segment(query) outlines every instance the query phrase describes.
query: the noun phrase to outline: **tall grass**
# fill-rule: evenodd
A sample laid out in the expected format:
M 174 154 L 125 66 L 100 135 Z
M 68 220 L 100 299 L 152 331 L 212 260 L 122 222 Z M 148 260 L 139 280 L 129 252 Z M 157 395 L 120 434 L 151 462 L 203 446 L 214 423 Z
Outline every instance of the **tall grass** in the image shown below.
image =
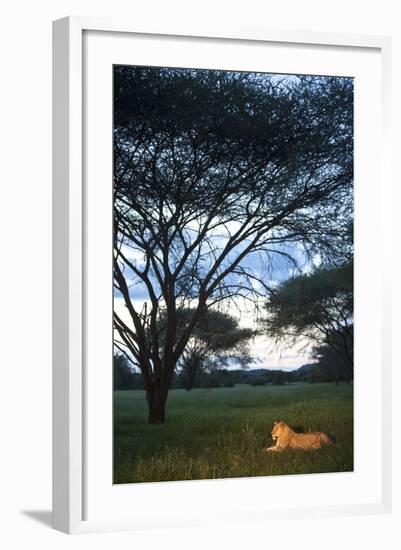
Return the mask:
M 271 386 L 253 387 L 246 385 L 232 388 L 181 390 L 170 390 L 167 406 L 167 422 L 163 425 L 148 425 L 147 420 L 147 406 L 143 391 L 127 391 L 115 392 L 114 401 L 114 483 L 123 483 L 194 479 L 206 479 L 249 476 L 349 471 L 353 470 L 353 389 L 351 385 L 317 384 L 294 384 L 285 386 Z M 264 448 L 273 444 L 270 435 L 272 425 L 275 420 L 283 420 L 298 431 L 323 431 L 335 438 L 336 446 L 313 451 L 285 451 L 281 453 L 265 453 Z

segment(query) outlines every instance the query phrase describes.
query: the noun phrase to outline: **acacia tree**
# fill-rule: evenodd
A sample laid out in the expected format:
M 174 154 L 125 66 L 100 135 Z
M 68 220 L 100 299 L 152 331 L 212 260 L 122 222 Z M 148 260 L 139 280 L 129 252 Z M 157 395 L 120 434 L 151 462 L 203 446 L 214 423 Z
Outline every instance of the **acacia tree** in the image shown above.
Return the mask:
M 326 245 L 333 250 L 345 229 L 352 206 L 352 79 L 323 77 L 295 77 L 284 79 L 264 74 L 198 70 L 116 66 L 114 70 L 114 278 L 116 294 L 127 307 L 124 315 L 115 308 L 114 319 L 117 346 L 133 357 L 143 376 L 149 408 L 149 422 L 164 422 L 166 400 L 174 371 L 200 318 L 208 308 L 224 300 L 230 300 L 239 307 L 247 300 L 254 300 L 270 290 L 269 271 L 277 255 L 293 260 L 283 244 L 301 243 L 305 250 L 312 249 L 317 238 L 327 235 Z M 177 331 L 179 312 L 189 308 L 193 311 L 183 330 Z M 161 347 L 158 325 L 161 310 L 165 311 L 167 322 Z M 250 259 L 259 261 L 259 269 L 249 268 Z
M 318 374 L 331 381 L 335 380 L 336 386 L 341 379 L 350 382 L 353 378 L 353 326 L 351 325 L 348 329 L 339 334 L 334 332 L 329 335 L 330 341 L 330 345 L 326 343 L 314 346 L 313 351 L 313 357 L 319 361 L 316 366 Z M 344 354 L 344 349 L 348 349 L 348 355 Z
M 296 340 L 301 337 L 314 344 L 314 355 L 328 366 L 328 357 L 333 368 L 333 355 L 340 364 L 336 370 L 345 372 L 348 379 L 352 379 L 353 367 L 353 263 L 349 262 L 340 266 L 315 269 L 312 273 L 300 275 L 289 279 L 282 283 L 271 293 L 266 304 L 267 317 L 262 322 L 268 335 L 284 340 Z
M 195 326 L 183 352 L 178 362 L 178 367 L 185 386 L 188 391 L 192 389 L 196 375 L 201 372 L 209 371 L 226 365 L 232 360 L 246 367 L 254 359 L 250 356 L 248 343 L 255 333 L 251 328 L 240 328 L 237 319 L 221 311 L 209 309 L 204 313 Z M 194 313 L 191 309 L 179 312 L 177 334 L 186 329 L 187 325 Z

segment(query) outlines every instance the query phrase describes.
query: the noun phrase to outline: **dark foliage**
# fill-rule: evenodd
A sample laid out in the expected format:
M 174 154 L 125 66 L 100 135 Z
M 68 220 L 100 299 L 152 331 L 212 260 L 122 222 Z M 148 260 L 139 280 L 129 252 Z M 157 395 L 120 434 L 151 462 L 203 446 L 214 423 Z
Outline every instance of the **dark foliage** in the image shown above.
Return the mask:
M 315 344 L 315 354 L 322 364 L 336 366 L 337 370 L 345 370 L 349 372 L 348 377 L 352 378 L 353 364 L 353 263 L 349 262 L 339 266 L 317 269 L 310 274 L 296 276 L 282 283 L 270 296 L 266 305 L 267 316 L 263 321 L 264 327 L 268 334 L 282 340 L 294 340 L 302 336 Z

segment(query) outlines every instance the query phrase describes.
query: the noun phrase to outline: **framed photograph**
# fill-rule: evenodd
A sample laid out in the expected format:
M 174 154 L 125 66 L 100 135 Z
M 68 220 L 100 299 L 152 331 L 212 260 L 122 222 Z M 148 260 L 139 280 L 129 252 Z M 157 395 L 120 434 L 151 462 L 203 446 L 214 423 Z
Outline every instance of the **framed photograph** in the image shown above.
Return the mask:
M 268 518 L 383 513 L 391 509 L 390 434 L 385 427 L 391 424 L 389 326 L 385 236 L 389 233 L 386 211 L 391 193 L 389 153 L 390 39 L 381 37 L 251 30 L 155 29 L 76 16 L 54 22 L 53 47 L 53 233 L 53 527 L 69 533 L 119 529 L 138 529 L 160 527 L 236 521 L 264 521 Z

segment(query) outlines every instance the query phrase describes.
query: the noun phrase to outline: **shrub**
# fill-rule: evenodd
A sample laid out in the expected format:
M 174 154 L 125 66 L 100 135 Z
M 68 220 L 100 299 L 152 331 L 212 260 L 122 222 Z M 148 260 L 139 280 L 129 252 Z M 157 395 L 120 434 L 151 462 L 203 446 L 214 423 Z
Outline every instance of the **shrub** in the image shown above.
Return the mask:
M 266 384 L 266 380 L 264 379 L 265 378 L 260 377 L 256 378 L 251 381 L 251 385 L 254 386 L 265 386 Z
M 285 377 L 285 373 L 282 371 L 276 371 L 273 378 L 272 383 L 274 385 L 284 385 L 286 381 Z

